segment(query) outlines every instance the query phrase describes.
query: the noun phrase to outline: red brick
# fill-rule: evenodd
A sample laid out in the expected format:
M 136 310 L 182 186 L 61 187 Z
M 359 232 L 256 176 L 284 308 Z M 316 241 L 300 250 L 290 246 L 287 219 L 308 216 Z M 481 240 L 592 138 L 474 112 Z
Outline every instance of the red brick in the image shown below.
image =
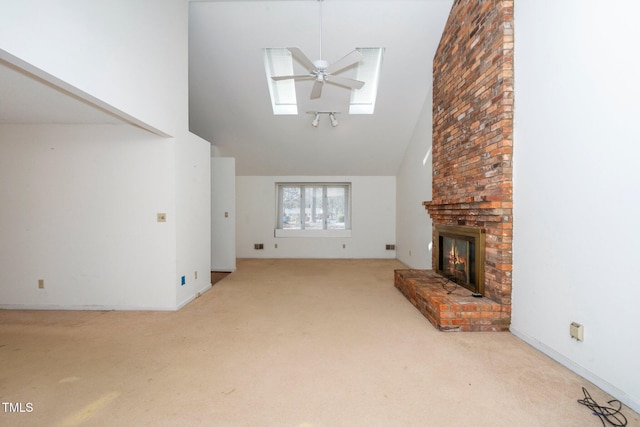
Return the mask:
M 434 59 L 433 68 L 433 158 L 432 201 L 424 204 L 432 218 L 434 224 L 464 225 L 486 229 L 487 246 L 485 272 L 485 294 L 503 305 L 511 303 L 511 253 L 513 210 L 512 176 L 514 79 L 513 54 L 513 0 L 490 0 L 479 2 L 472 0 L 455 0 Z

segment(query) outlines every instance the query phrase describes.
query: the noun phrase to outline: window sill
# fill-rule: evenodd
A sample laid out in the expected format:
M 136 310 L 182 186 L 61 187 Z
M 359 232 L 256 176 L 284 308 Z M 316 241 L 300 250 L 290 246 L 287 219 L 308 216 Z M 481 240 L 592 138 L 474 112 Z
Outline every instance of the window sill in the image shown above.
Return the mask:
M 314 238 L 323 237 L 351 237 L 351 230 L 306 230 L 284 229 L 275 229 L 274 237 L 310 237 Z

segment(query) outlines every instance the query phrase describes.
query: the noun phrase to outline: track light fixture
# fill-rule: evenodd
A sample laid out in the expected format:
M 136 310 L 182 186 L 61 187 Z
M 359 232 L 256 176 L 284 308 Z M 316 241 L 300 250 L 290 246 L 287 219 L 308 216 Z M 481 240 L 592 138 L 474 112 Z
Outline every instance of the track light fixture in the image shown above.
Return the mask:
M 329 116 L 331 123 L 331 125 L 334 127 L 338 126 L 338 122 L 336 118 L 335 117 L 335 113 L 331 112 L 330 114 L 329 112 Z
M 307 111 L 307 114 L 313 114 L 314 118 L 310 124 L 314 127 L 318 127 L 321 113 L 322 114 L 326 114 L 329 116 L 330 122 L 333 127 L 337 127 L 339 123 L 335 116 L 337 114 L 339 114 L 339 112 L 327 111 Z

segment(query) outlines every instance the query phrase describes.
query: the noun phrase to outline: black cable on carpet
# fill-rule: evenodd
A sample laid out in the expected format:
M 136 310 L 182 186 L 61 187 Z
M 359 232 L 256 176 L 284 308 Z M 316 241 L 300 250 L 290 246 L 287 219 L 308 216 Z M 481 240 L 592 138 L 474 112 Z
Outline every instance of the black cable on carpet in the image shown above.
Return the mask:
M 627 425 L 627 418 L 620 412 L 622 405 L 618 400 L 612 400 L 608 401 L 609 404 L 617 406 L 617 408 L 598 405 L 596 401 L 592 399 L 587 390 L 583 387 L 582 389 L 585 397 L 584 399 L 579 399 L 578 402 L 593 411 L 593 414 L 599 417 L 604 427 L 607 427 L 605 421 L 611 425 L 618 427 L 623 427 Z

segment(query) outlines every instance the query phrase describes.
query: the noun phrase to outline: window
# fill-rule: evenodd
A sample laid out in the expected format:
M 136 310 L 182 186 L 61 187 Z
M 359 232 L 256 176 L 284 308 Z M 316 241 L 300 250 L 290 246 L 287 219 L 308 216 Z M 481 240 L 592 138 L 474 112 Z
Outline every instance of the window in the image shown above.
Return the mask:
M 349 113 L 352 114 L 373 114 L 374 112 L 378 88 L 380 72 L 384 49 L 382 48 L 356 48 L 363 55 L 363 59 L 358 65 L 356 79 L 366 82 L 360 90 L 352 90 Z
M 323 236 L 327 237 L 336 236 L 344 237 L 350 235 L 351 224 L 350 219 L 350 183 L 345 183 L 277 183 L 278 206 L 276 232 L 276 237 L 313 236 Z
M 275 81 L 270 77 L 274 76 L 293 75 L 293 62 L 291 52 L 286 48 L 265 48 L 264 55 L 265 70 L 272 102 L 273 113 L 277 115 L 298 115 L 295 86 L 294 79 Z
M 286 48 L 263 48 L 265 71 L 271 98 L 272 108 L 275 115 L 298 115 L 295 83 L 294 79 L 290 79 L 275 81 L 270 77 L 277 76 L 285 76 L 294 75 L 294 67 L 292 53 Z M 374 112 L 377 95 L 384 48 L 356 48 L 363 56 L 362 60 L 355 68 L 355 78 L 366 83 L 361 89 L 352 89 L 349 114 L 373 114 Z

